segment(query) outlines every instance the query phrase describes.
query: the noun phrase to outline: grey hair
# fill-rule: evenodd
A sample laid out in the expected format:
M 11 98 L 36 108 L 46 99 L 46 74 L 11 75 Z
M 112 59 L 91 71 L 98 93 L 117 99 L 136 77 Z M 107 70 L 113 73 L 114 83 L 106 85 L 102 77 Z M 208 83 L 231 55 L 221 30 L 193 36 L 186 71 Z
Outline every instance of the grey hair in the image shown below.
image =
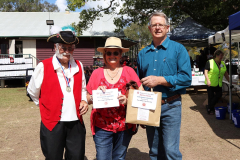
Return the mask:
M 166 16 L 167 15 L 162 12 L 155 12 L 151 14 L 149 18 L 149 25 L 151 25 L 151 19 L 153 16 L 157 16 L 164 17 L 166 22 L 166 25 L 169 25 L 168 17 Z

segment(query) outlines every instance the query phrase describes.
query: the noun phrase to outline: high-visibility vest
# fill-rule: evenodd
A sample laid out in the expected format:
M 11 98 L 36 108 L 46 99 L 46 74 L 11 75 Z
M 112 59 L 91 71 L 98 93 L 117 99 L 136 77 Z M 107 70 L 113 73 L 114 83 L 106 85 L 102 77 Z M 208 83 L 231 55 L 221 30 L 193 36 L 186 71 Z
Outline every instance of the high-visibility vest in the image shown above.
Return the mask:
M 210 61 L 209 59 L 210 66 L 210 70 L 208 72 L 208 77 L 211 83 L 211 86 L 215 87 L 219 85 L 219 87 L 222 87 L 222 83 L 223 77 L 227 69 L 226 70 L 226 66 L 224 62 L 222 60 L 220 66 L 220 71 L 218 65 L 216 63 L 214 60 L 215 59 L 211 59 Z M 207 84 L 207 80 L 205 78 L 205 84 Z

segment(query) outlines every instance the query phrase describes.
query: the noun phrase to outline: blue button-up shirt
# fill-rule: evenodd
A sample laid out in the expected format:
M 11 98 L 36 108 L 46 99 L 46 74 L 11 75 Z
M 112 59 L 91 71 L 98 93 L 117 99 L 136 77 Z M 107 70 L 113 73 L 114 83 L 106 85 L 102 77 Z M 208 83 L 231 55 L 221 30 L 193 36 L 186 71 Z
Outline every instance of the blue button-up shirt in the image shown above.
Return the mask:
M 162 44 L 155 48 L 153 42 L 149 45 L 140 51 L 138 55 L 138 61 L 137 73 L 140 79 L 151 75 L 158 76 L 163 76 L 168 83 L 172 84 L 172 87 L 168 87 L 161 85 L 155 86 L 152 90 L 162 92 L 162 99 L 167 98 L 177 94 L 182 94 L 186 93 L 186 87 L 190 87 L 192 78 L 191 73 L 191 68 L 190 59 L 187 51 L 183 45 L 171 40 L 167 37 Z M 149 91 L 151 89 L 145 86 L 144 85 L 144 89 Z

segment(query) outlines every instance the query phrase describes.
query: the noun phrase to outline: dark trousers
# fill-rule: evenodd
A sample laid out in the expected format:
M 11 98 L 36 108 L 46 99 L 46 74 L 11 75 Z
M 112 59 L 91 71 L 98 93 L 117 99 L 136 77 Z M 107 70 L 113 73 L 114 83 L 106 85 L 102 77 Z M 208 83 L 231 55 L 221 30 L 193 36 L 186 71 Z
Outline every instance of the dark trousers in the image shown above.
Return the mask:
M 63 159 L 63 155 L 64 149 L 65 147 L 65 160 L 84 160 L 85 148 L 85 144 L 86 132 L 84 124 L 83 124 L 78 120 L 79 121 L 64 122 L 60 122 L 54 127 L 52 131 L 49 131 L 41 121 L 40 134 L 40 138 L 42 151 L 45 157 L 45 160 L 61 160 Z
M 210 109 L 212 111 L 216 110 L 214 108 L 214 107 L 222 96 L 222 87 L 216 86 L 218 87 L 213 87 L 211 86 L 207 88 L 208 96 L 208 109 Z

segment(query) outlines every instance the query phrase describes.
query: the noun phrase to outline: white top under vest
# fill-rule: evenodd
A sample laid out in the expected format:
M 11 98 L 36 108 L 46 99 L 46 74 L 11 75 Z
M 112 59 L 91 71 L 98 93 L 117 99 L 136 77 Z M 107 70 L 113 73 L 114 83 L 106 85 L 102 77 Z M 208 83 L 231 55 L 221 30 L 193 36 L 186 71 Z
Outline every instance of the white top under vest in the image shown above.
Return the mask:
M 73 93 L 73 88 L 74 80 L 73 76 L 78 72 L 79 72 L 79 68 L 74 59 L 70 59 L 71 71 L 63 66 L 64 71 L 67 78 L 70 78 L 70 82 L 71 92 L 67 92 L 66 89 L 67 86 L 66 81 L 63 75 L 61 67 L 56 57 L 56 55 L 54 55 L 52 61 L 53 66 L 57 73 L 58 78 L 63 95 L 64 96 L 62 109 L 62 113 L 60 121 L 73 121 L 78 120 L 76 109 L 75 101 Z M 33 100 L 38 107 L 39 104 L 39 97 L 44 74 L 44 66 L 42 62 L 40 62 L 36 67 L 29 83 L 27 90 Z M 86 92 L 86 81 L 85 77 L 82 63 L 80 61 L 80 63 L 82 70 L 82 100 L 86 101 L 87 103 Z M 44 77 L 47 78 L 52 78 L 50 77 Z

